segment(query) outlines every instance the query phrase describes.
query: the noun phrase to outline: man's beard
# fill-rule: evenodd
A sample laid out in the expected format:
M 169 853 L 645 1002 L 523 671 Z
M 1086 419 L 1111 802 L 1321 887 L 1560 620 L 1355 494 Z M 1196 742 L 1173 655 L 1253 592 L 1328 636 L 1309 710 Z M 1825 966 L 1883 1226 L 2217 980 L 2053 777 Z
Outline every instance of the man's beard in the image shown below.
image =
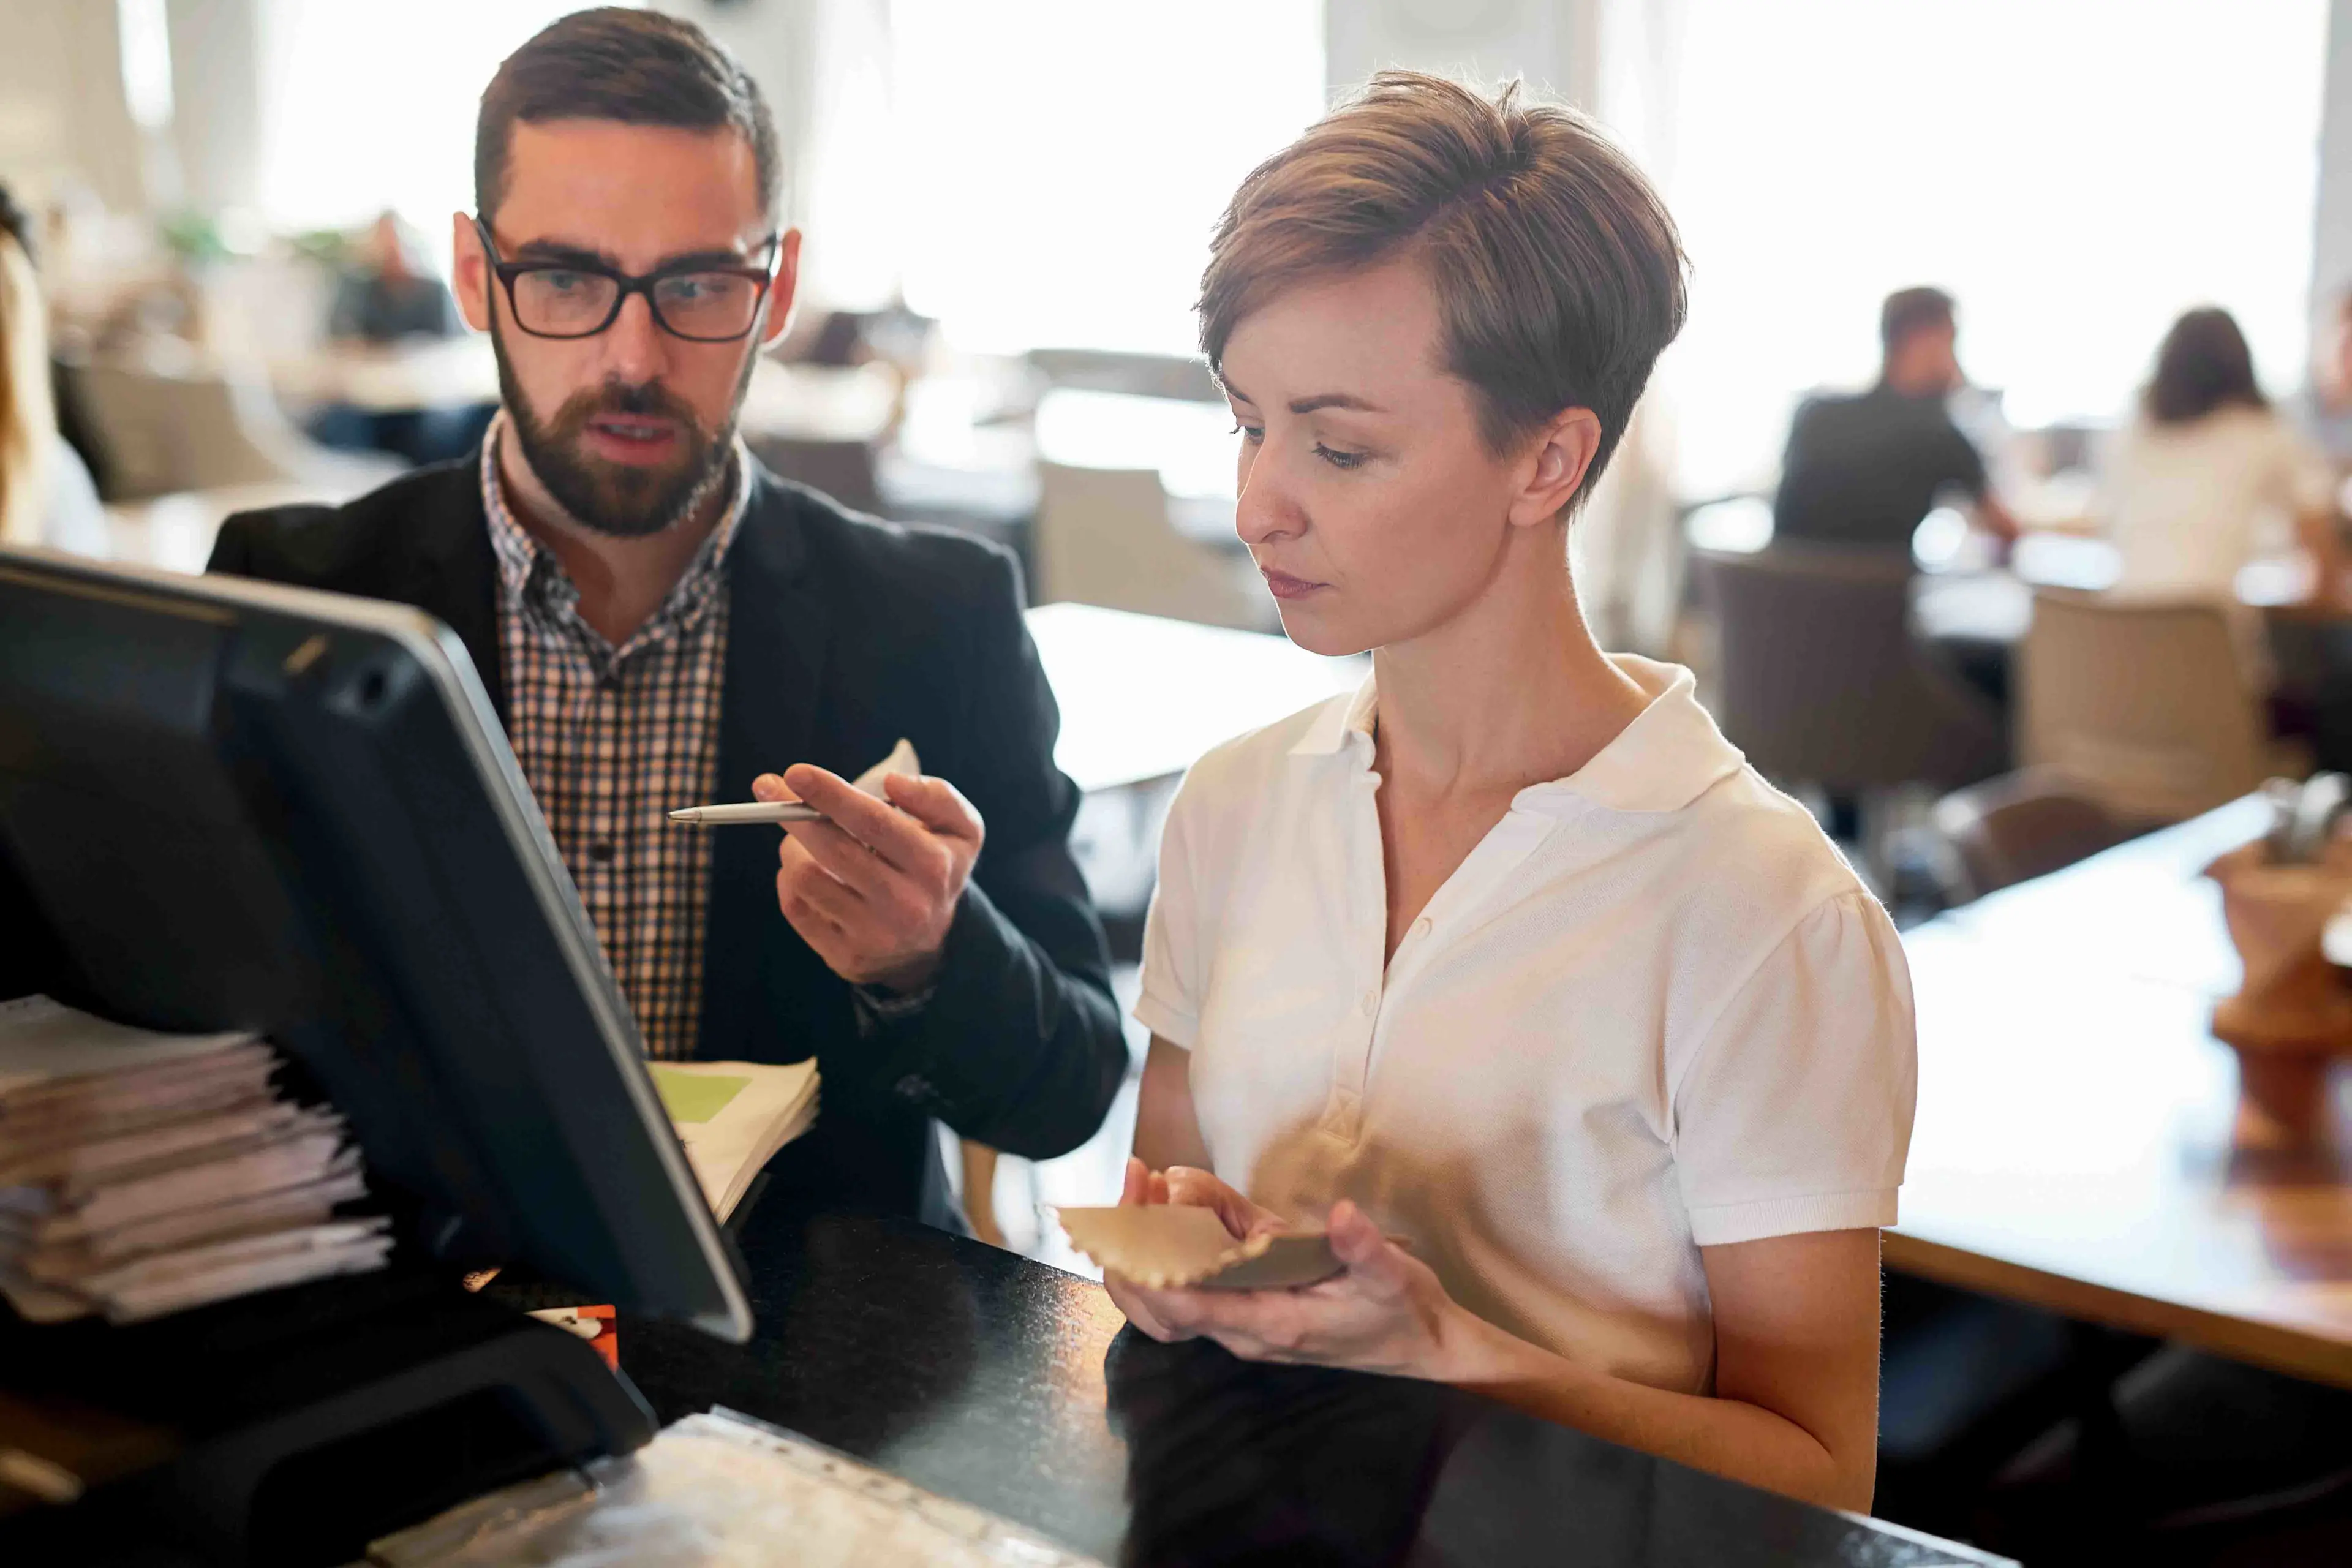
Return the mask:
M 546 421 L 522 395 L 509 362 L 502 332 L 494 326 L 492 335 L 503 401 L 514 436 L 531 471 L 570 519 L 593 532 L 631 539 L 656 534 L 691 517 L 713 497 L 727 479 L 735 422 L 757 355 L 748 353 L 721 431 L 709 434 L 688 407 L 656 381 L 632 386 L 612 378 L 593 392 L 575 393 Z M 675 422 L 685 448 L 677 460 L 658 468 L 612 464 L 593 458 L 582 448 L 582 437 L 592 419 L 609 415 L 655 416 Z

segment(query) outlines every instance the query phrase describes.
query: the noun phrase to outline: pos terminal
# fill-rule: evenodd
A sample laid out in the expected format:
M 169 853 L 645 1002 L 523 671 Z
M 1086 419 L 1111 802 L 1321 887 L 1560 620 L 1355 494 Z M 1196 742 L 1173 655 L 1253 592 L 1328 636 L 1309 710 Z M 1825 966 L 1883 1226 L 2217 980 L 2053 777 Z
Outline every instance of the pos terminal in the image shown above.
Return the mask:
M 466 653 L 445 626 L 412 608 L 230 579 L 193 578 L 0 549 L 0 980 L 129 1022 L 164 1029 L 260 1031 L 349 1121 L 400 1238 L 390 1270 L 265 1292 L 137 1326 L 22 1324 L 0 1306 L 0 1441 L 10 1408 L 93 1410 L 158 1435 L 148 1454 L 69 1511 L 139 1519 L 216 1561 L 347 1561 L 370 1538 L 490 1486 L 647 1441 L 651 1412 L 584 1342 L 457 1287 L 467 1267 L 513 1265 L 630 1312 L 683 1320 L 728 1340 L 748 1338 L 751 1319 L 730 1240 L 711 1218 L 646 1070 L 640 1036 Z

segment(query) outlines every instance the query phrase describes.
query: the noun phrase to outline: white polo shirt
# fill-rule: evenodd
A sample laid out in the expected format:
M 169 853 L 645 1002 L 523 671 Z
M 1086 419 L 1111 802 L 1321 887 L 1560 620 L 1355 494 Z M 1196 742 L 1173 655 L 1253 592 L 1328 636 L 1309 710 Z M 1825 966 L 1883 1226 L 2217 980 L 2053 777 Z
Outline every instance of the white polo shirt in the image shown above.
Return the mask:
M 1642 715 L 1572 777 L 1528 788 L 1417 918 L 1384 974 L 1385 878 L 1375 799 L 1373 683 L 1213 750 L 1192 769 L 1170 814 L 1147 934 L 1139 1021 L 1191 1055 L 1191 1089 L 1215 1172 L 1262 1204 L 1306 1223 L 1349 1196 L 1433 1265 L 1457 1302 L 1520 1337 L 1640 1383 L 1685 1392 L 1711 1390 L 1715 1338 L 1698 1247 L 1893 1223 L 1912 1123 L 1916 1049 L 1908 973 L 1892 923 L 1801 806 L 1763 783 L 1698 705 L 1688 670 L 1622 655 L 1614 662 L 1653 699 Z

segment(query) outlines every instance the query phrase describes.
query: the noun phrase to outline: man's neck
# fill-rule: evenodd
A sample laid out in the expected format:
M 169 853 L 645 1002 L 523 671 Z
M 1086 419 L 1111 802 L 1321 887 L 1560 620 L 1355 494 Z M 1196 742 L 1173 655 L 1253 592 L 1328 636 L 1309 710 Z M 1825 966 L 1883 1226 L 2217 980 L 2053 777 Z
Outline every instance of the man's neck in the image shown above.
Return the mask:
M 498 443 L 499 475 L 506 505 L 520 527 L 552 553 L 580 594 L 579 611 L 583 620 L 613 647 L 620 647 L 651 618 L 667 600 L 730 502 L 730 488 L 723 485 L 685 518 L 656 533 L 635 537 L 615 536 L 590 529 L 574 519 L 553 499 L 510 436 Z

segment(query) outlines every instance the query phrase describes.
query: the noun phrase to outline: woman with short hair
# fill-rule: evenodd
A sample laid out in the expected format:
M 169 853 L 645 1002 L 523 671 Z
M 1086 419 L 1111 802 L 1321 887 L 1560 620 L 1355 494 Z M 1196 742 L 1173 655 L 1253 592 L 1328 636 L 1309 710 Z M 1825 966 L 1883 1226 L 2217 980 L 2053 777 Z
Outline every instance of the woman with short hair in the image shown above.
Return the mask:
M 1160 1339 L 1208 1335 L 1242 1356 L 1348 1366 L 1454 1383 L 1614 1440 L 1820 1503 L 1866 1509 L 1874 1468 L 1879 1227 L 1893 1221 L 1912 1119 L 1914 1050 L 1908 978 L 1890 921 L 1803 810 L 1749 770 L 1698 704 L 1687 669 L 1599 650 L 1577 607 L 1567 535 L 1685 312 L 1684 263 L 1673 221 L 1639 171 L 1580 115 L 1412 73 L 1388 73 L 1246 179 L 1217 230 L 1202 297 L 1202 340 L 1240 432 L 1238 524 L 1297 643 L 1325 655 L 1373 650 L 1363 689 L 1217 748 L 1191 770 L 1166 826 L 1137 1016 L 1153 1032 L 1125 1200 L 1213 1205 L 1232 1230 L 1327 1223 L 1345 1274 L 1301 1290 L 1240 1293 L 1110 1286 L 1135 1325 Z

